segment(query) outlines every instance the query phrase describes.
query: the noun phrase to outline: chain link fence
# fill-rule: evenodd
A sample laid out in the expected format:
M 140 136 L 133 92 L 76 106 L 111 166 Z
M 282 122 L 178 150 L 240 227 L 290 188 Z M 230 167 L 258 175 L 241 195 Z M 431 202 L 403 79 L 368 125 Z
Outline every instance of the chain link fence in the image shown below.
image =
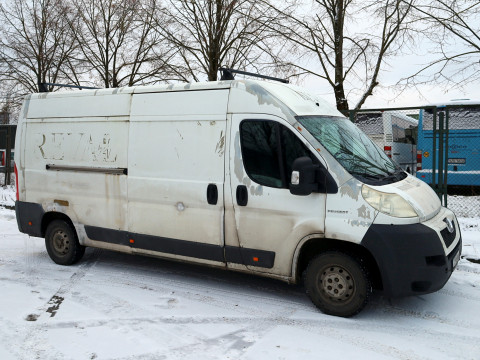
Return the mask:
M 357 111 L 349 111 L 346 115 L 402 168 L 431 186 L 437 193 L 441 199 L 443 204 L 452 209 L 459 217 L 480 217 L 480 103 L 465 101 L 448 104 L 414 108 L 364 109 Z

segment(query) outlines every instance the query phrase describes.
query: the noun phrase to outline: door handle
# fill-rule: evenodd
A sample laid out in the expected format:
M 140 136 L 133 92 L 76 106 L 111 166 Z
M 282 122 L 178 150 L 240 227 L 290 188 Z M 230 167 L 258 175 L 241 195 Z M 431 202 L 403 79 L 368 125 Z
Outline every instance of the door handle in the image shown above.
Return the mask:
M 246 186 L 244 185 L 238 185 L 236 191 L 236 196 L 237 204 L 240 206 L 246 206 L 248 202 L 248 191 Z
M 218 201 L 218 190 L 216 184 L 209 184 L 207 188 L 207 200 L 208 204 L 212 205 L 216 205 Z

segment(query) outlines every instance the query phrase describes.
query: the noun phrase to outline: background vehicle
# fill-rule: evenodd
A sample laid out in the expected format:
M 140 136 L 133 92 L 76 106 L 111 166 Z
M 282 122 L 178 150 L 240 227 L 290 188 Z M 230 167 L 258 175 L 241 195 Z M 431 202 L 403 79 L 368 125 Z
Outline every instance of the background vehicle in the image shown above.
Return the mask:
M 416 147 L 415 132 L 418 125 L 417 120 L 398 111 L 379 111 L 377 112 L 357 112 L 355 119 L 355 124 L 373 140 L 377 146 L 384 150 L 386 154 L 390 157 L 404 170 L 412 174 L 416 171 Z
M 418 159 L 420 168 L 415 176 L 429 184 L 443 182 L 447 181 L 449 189 L 461 189 L 466 187 L 473 188 L 478 194 L 480 187 L 480 101 L 464 100 L 459 100 L 434 105 L 430 108 L 420 110 L 418 133 Z M 434 164 L 436 177 L 432 179 L 433 168 Z M 439 179 L 438 172 L 444 170 Z

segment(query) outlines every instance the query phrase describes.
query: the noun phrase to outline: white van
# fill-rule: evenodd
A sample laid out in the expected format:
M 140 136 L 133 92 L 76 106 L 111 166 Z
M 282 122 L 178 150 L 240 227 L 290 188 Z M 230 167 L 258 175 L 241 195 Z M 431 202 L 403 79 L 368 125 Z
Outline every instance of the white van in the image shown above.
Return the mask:
M 461 250 L 461 234 L 455 215 L 443 206 L 428 185 L 399 169 L 370 139 L 334 108 L 299 88 L 265 81 L 234 80 L 217 82 L 34 94 L 25 99 L 18 125 L 15 156 L 17 187 L 16 211 L 19 230 L 32 236 L 44 237 L 49 255 L 57 264 L 68 265 L 79 261 L 87 246 L 198 263 L 262 275 L 297 284 L 303 276 L 308 297 L 325 313 L 351 317 L 364 307 L 373 288 L 380 289 L 389 297 L 429 293 L 442 288 L 457 264 Z

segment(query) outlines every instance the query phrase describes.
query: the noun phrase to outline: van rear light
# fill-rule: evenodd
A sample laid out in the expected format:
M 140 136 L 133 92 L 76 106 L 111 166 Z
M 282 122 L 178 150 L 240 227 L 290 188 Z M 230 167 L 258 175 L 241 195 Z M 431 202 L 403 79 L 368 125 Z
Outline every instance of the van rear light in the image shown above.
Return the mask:
M 15 181 L 16 189 L 16 199 L 18 202 L 19 198 L 19 194 L 18 179 L 18 173 L 16 163 L 14 166 Z
M 417 171 L 422 169 L 422 150 L 417 150 Z
M 386 155 L 390 158 L 392 157 L 392 150 L 391 146 L 384 146 L 384 151 Z
M 0 166 L 5 166 L 5 153 L 6 152 L 2 151 L 0 153 Z

